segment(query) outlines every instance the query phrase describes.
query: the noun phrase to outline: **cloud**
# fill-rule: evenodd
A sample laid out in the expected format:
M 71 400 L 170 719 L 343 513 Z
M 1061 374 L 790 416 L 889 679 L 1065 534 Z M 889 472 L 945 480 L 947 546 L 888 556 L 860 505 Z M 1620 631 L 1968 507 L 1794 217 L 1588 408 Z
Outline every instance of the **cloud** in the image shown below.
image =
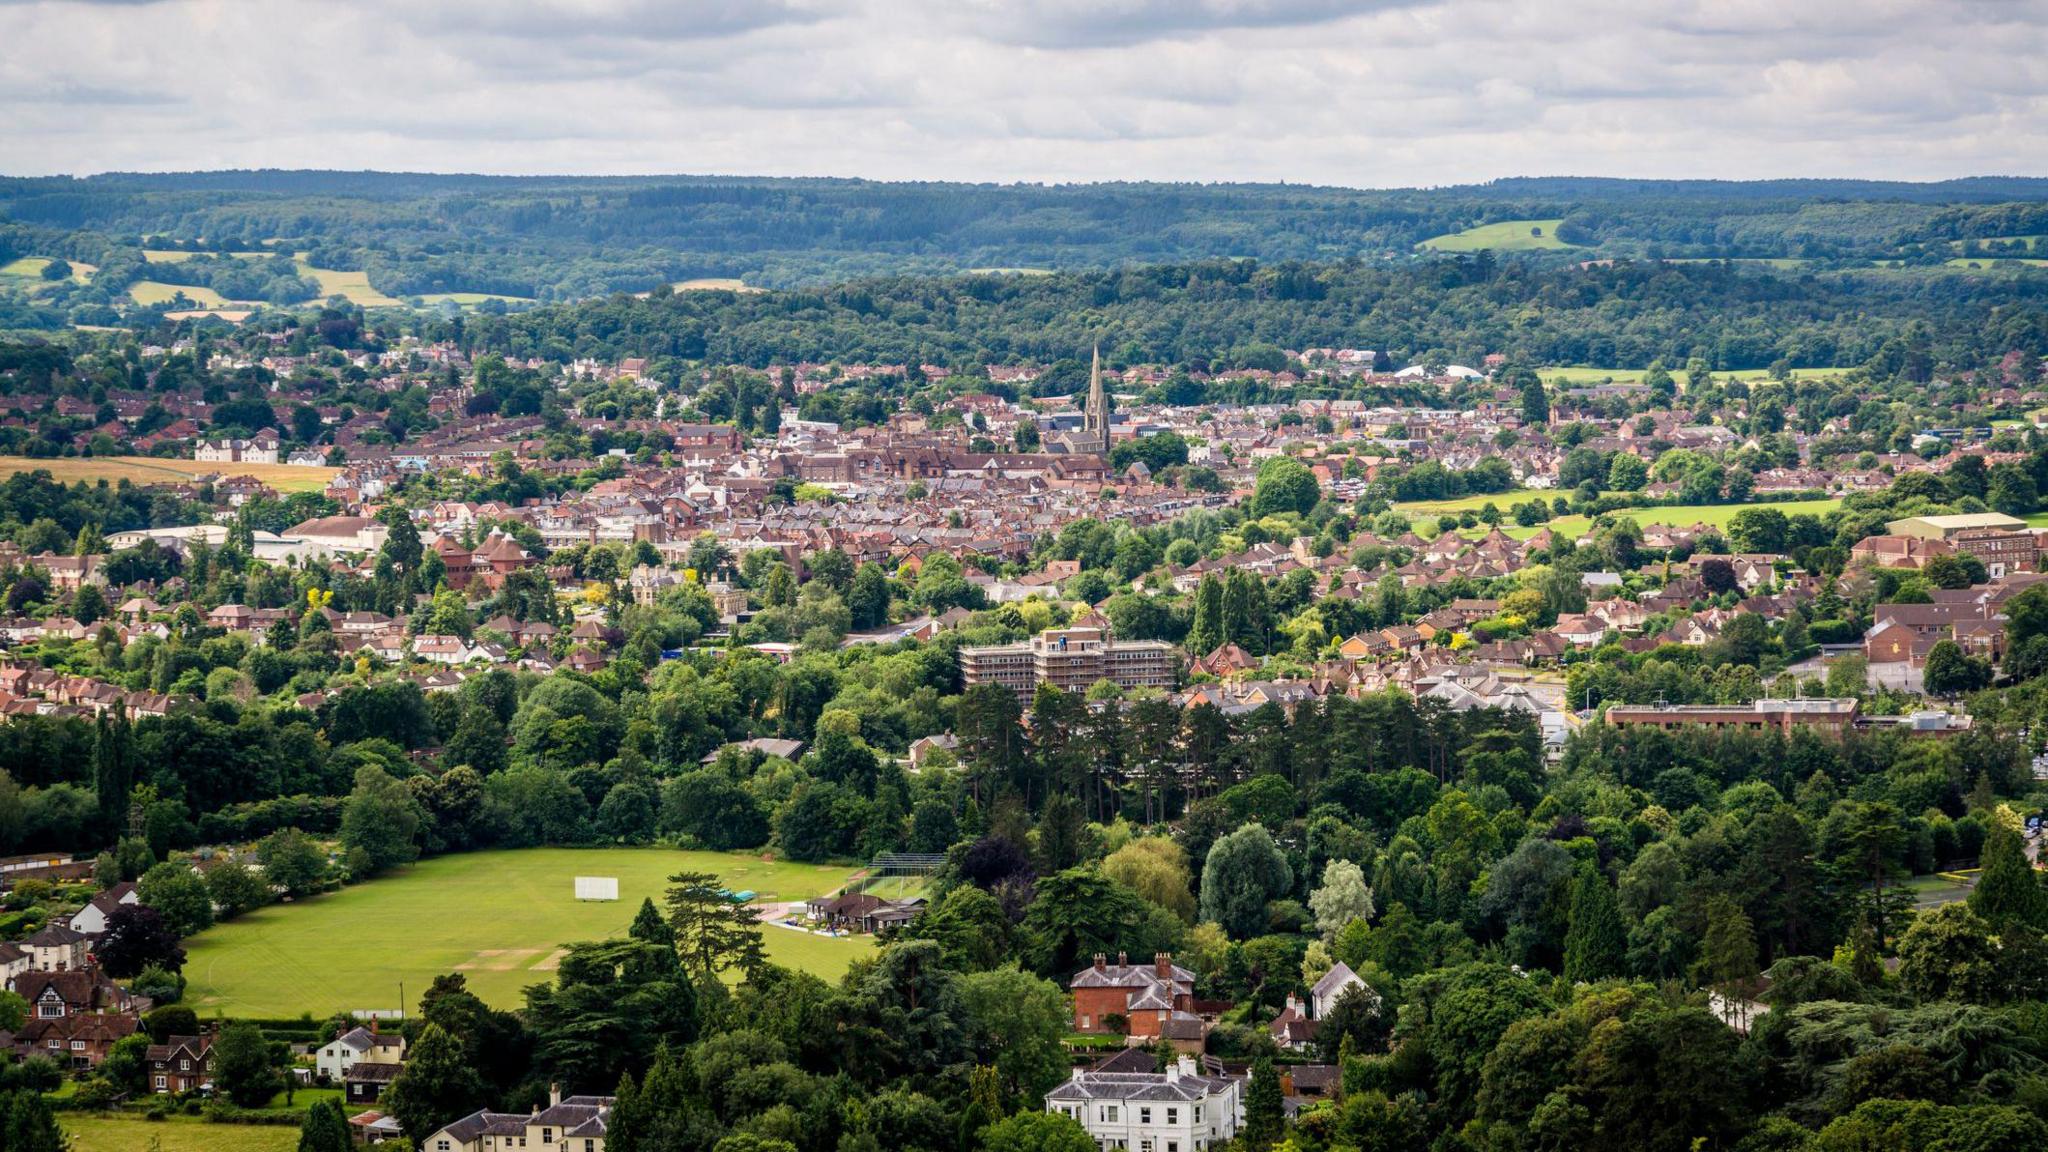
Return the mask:
M 976 180 L 1238 180 L 1388 186 L 1458 183 L 1521 173 L 1744 178 L 1797 175 L 1920 178 L 2048 170 L 2048 0 L 1679 0 L 1642 6 L 1590 0 L 550 0 L 165 0 L 144 4 L 0 1 L 0 170 L 13 174 L 255 166 L 576 173 L 706 172 Z

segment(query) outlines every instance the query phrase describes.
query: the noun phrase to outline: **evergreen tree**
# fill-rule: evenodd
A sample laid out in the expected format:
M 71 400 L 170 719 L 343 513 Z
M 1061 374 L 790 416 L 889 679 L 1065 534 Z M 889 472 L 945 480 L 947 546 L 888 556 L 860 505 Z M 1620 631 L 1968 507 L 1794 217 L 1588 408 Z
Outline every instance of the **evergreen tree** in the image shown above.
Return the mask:
M 1272 1147 L 1281 1138 L 1284 1122 L 1284 1102 L 1279 1075 L 1270 1056 L 1260 1056 L 1254 1064 L 1245 1096 L 1245 1124 L 1242 1141 L 1247 1148 L 1259 1152 Z
M 1582 867 L 1573 889 L 1564 957 L 1564 978 L 1573 982 L 1590 982 L 1621 974 L 1626 954 L 1626 935 L 1612 888 L 1596 868 L 1589 864 Z
M 404 1131 L 421 1142 L 448 1123 L 478 1109 L 484 1101 L 484 1087 L 475 1069 L 468 1064 L 461 1041 L 438 1025 L 428 1024 L 410 1049 L 403 1067 L 381 1099 L 383 1110 L 397 1119 Z
M 1203 574 L 1196 592 L 1193 622 L 1187 639 L 1188 651 L 1198 655 L 1207 655 L 1223 642 L 1224 589 L 1221 582 L 1212 574 Z
M 352 1152 L 351 1133 L 339 1101 L 317 1101 L 308 1111 L 302 1123 L 297 1152 Z
M 3 1147 L 9 1152 L 64 1152 L 68 1144 L 41 1093 L 30 1089 L 14 1092 L 6 1110 Z
M 1982 871 L 1968 898 L 1971 909 L 1984 920 L 2000 929 L 2013 924 L 2021 924 L 2038 929 L 2048 928 L 2048 898 L 2027 859 L 2019 834 L 2001 822 L 1994 820 L 1982 856 Z
M 133 785 L 133 771 L 129 753 L 130 731 L 124 708 L 116 707 L 110 716 L 103 711 L 96 722 L 93 758 L 94 780 L 101 822 L 110 838 L 124 828 Z
M 1758 975 L 1757 948 L 1750 919 L 1740 906 L 1727 896 L 1714 896 L 1706 908 L 1707 922 L 1699 959 L 1694 968 L 1695 979 L 1704 986 L 1740 986 L 1753 982 Z
M 718 878 L 711 873 L 681 873 L 671 876 L 667 899 L 669 920 L 685 971 L 698 986 L 707 987 L 717 981 L 723 972 L 734 969 L 750 974 L 761 969 L 766 962 L 758 910 L 733 901 Z

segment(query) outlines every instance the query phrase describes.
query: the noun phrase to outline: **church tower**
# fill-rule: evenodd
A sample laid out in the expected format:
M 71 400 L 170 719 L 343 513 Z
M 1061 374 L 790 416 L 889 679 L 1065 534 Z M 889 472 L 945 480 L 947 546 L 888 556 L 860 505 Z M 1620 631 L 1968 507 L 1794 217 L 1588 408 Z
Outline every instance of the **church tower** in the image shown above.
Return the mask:
M 1094 350 L 1088 399 L 1084 411 L 1083 434 L 1090 449 L 1106 459 L 1111 451 L 1110 416 L 1107 398 L 1102 384 L 1099 343 Z

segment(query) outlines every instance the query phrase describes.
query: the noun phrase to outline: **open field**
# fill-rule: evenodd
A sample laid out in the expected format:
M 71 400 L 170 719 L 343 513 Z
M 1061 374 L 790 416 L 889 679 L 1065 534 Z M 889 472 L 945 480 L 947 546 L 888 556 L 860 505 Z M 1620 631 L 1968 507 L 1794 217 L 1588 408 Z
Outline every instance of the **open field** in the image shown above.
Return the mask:
M 323 297 L 339 295 L 358 305 L 365 307 L 403 307 L 405 302 L 385 295 L 370 285 L 365 271 L 340 271 L 316 268 L 300 258 L 297 263 L 300 274 L 317 282 Z
M 1979 256 L 1952 258 L 1945 262 L 1945 267 L 1968 270 L 2002 270 L 2029 267 L 2048 267 L 2048 258 Z
M 62 483 L 105 480 L 111 483 L 124 479 L 137 484 L 184 482 L 197 475 L 220 473 L 251 476 L 283 492 L 319 491 L 340 471 L 329 467 L 306 467 L 276 464 L 212 464 L 180 459 L 129 456 L 36 458 L 16 456 L 0 456 L 0 478 L 19 472 L 45 470 Z
M 213 1011 L 270 1018 L 411 1005 L 435 975 L 462 970 L 472 990 L 498 1008 L 518 1006 L 524 986 L 550 980 L 560 945 L 622 934 L 645 897 L 660 901 L 669 874 L 691 870 L 716 872 L 735 890 L 754 890 L 762 901 L 803 899 L 837 890 L 853 870 L 845 865 L 803 865 L 749 855 L 658 849 L 533 849 L 459 854 L 431 859 L 396 875 L 289 905 L 274 905 L 187 940 L 188 1003 L 205 1016 Z M 764 930 L 768 954 L 773 961 L 835 979 L 874 946 L 869 938 L 830 938 L 768 925 Z M 577 875 L 617 877 L 619 901 L 586 904 L 573 899 L 572 881 Z
M 266 251 L 240 251 L 217 253 L 200 253 L 178 250 L 144 249 L 143 254 L 146 262 L 151 263 L 171 264 L 184 263 L 200 255 L 217 256 L 227 256 L 237 258 L 264 258 L 274 254 Z
M 1724 529 L 1733 517 L 1747 507 L 1773 507 L 1789 515 L 1804 513 L 1820 516 L 1841 506 L 1839 498 L 1813 500 L 1760 501 L 1747 504 L 1677 505 L 1622 509 L 1614 515 L 1632 518 L 1640 525 L 1656 523 L 1679 526 L 1701 523 Z M 1514 503 L 1523 503 L 1532 498 L 1555 499 L 1556 491 L 1520 490 L 1505 493 L 1463 497 L 1454 500 L 1405 502 L 1394 506 L 1432 529 L 1437 515 L 1477 511 L 1491 501 L 1505 514 Z M 1587 530 L 1591 522 L 1584 516 L 1569 515 L 1554 518 L 1545 524 L 1555 533 L 1575 536 Z M 1543 526 L 1523 528 L 1505 520 L 1501 527 L 1510 537 L 1527 538 Z
M 533 302 L 532 298 L 528 297 L 486 293 L 456 292 L 452 293 L 438 293 L 421 295 L 420 299 L 425 306 L 433 306 L 443 303 L 452 303 L 466 307 L 471 307 L 489 300 L 499 300 L 508 303 L 528 304 Z
M 43 271 L 52 261 L 47 257 L 22 257 L 0 265 L 0 280 L 25 284 L 32 288 L 46 282 L 41 279 Z M 70 280 L 74 283 L 86 283 L 97 270 L 97 266 L 77 261 L 68 261 L 72 269 Z
M 163 1121 L 65 1112 L 58 1114 L 60 1127 L 70 1138 L 70 1152 L 147 1152 L 154 1137 L 163 1152 L 289 1152 L 297 1147 L 300 1132 L 296 1126 L 215 1124 L 191 1117 L 178 1117 Z
M 181 293 L 195 305 L 205 309 L 222 309 L 231 303 L 213 289 L 201 286 L 177 285 L 154 281 L 144 280 L 131 283 L 128 295 L 138 303 L 146 306 L 169 302 Z
M 1638 383 L 1648 374 L 1648 368 L 1607 368 L 1576 366 L 1558 366 L 1539 369 L 1537 375 L 1547 383 L 1567 386 L 1606 383 Z M 1768 380 L 1770 376 L 1768 369 L 1745 369 L 1713 372 L 1714 378 L 1750 381 Z M 1850 369 L 1833 367 L 1792 368 L 1791 373 L 1795 379 L 1817 379 L 1840 375 Z M 1674 380 L 1683 385 L 1684 373 L 1679 369 L 1671 369 Z
M 739 278 L 697 278 L 676 282 L 672 286 L 674 291 L 723 290 L 745 293 L 758 293 L 765 290 L 747 285 Z
M 1474 252 L 1485 249 L 1501 251 L 1556 250 L 1575 248 L 1555 238 L 1555 231 L 1563 219 L 1501 221 L 1423 240 L 1422 247 L 1444 252 Z

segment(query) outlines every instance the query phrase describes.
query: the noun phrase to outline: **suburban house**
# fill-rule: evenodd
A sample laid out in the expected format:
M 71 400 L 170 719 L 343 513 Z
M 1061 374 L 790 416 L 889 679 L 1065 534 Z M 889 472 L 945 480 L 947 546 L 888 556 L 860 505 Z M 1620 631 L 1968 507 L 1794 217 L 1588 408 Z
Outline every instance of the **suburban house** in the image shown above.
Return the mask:
M 1339 961 L 1311 988 L 1310 1008 L 1315 1019 L 1325 1019 L 1343 993 L 1353 987 L 1364 988 L 1369 994 L 1373 991 L 1345 962 Z
M 350 1067 L 343 1077 L 345 1103 L 351 1107 L 376 1103 L 402 1069 L 402 1064 L 360 1061 Z
M 416 1142 L 419 1152 L 512 1152 L 516 1149 L 558 1149 L 562 1152 L 605 1152 L 605 1134 L 614 1098 L 589 1096 L 560 1097 L 554 1093 L 549 1107 L 527 1114 L 477 1111 Z
M 1046 1094 L 1046 1110 L 1068 1116 L 1081 1124 L 1100 1148 L 1158 1152 L 1200 1152 L 1234 1138 L 1240 1118 L 1240 1082 L 1230 1077 L 1201 1075 L 1192 1057 L 1183 1054 L 1163 1072 L 1125 1072 L 1076 1069 L 1071 1077 Z
M 1114 965 L 1108 963 L 1106 954 L 1097 953 L 1091 966 L 1074 975 L 1069 983 L 1074 1005 L 1074 1030 L 1097 1034 L 1121 1031 L 1135 1042 L 1163 1038 L 1198 1051 L 1209 1023 L 1194 1010 L 1193 972 L 1173 964 L 1170 953 L 1158 953 L 1151 964 L 1129 964 L 1127 955 L 1120 952 Z
M 176 1094 L 210 1089 L 212 1085 L 211 1060 L 214 1036 L 210 1033 L 205 1035 L 170 1035 L 166 1044 L 152 1044 L 147 1051 L 151 1090 L 157 1093 Z
M 88 937 L 96 937 L 106 931 L 109 917 L 115 908 L 124 905 L 136 905 L 140 902 L 136 885 L 131 882 L 122 882 L 95 895 L 89 902 L 70 918 L 69 925 L 72 930 Z
M 61 972 L 82 969 L 86 962 L 87 941 L 84 935 L 63 923 L 50 923 L 20 943 L 29 953 L 32 967 L 43 972 Z
M 356 1027 L 330 1041 L 318 1049 L 315 1055 L 316 1076 L 322 1081 L 335 1082 L 343 1080 L 352 1068 L 362 1062 L 386 1064 L 396 1067 L 403 1061 L 406 1042 L 401 1034 L 381 1034 L 374 1019 L 369 1028 Z
M 1317 1021 L 1310 1018 L 1297 997 L 1290 993 L 1286 998 L 1284 1008 L 1276 1017 L 1269 1027 L 1269 1033 L 1277 1046 L 1284 1050 L 1297 1051 L 1310 1047 L 1314 1041 L 1317 1029 Z

